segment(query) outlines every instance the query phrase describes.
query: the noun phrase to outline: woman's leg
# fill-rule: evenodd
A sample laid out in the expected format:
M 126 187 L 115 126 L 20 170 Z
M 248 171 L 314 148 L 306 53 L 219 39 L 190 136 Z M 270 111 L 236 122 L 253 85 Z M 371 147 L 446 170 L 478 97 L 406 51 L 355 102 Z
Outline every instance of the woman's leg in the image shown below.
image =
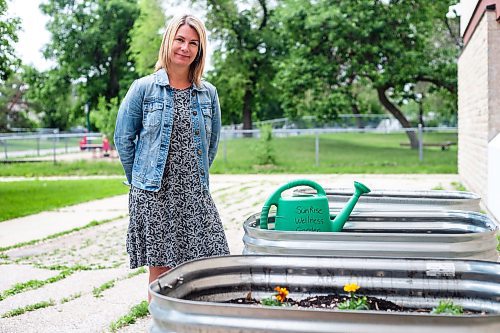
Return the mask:
M 168 267 L 155 267 L 149 266 L 149 281 L 148 285 L 152 282 L 158 278 L 158 276 L 166 272 L 171 269 Z M 151 300 L 151 296 L 149 293 L 149 289 L 148 292 L 148 302 L 152 301 Z

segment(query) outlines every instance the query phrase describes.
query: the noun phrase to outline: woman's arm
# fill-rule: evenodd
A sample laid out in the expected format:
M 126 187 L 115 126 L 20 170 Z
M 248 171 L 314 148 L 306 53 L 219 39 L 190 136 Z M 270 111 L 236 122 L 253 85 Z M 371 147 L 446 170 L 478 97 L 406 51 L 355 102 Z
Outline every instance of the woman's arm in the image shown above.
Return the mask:
M 122 102 L 119 109 L 117 117 L 114 138 L 115 145 L 125 172 L 128 183 L 131 184 L 132 180 L 132 170 L 135 154 L 135 143 L 142 127 L 142 120 L 143 114 L 142 110 L 143 94 L 137 80 L 134 81 Z
M 219 101 L 218 94 L 216 89 L 214 89 L 214 96 L 212 96 L 212 131 L 209 146 L 208 156 L 209 160 L 209 167 L 211 166 L 215 157 L 217 152 L 220 135 L 221 127 L 221 113 Z

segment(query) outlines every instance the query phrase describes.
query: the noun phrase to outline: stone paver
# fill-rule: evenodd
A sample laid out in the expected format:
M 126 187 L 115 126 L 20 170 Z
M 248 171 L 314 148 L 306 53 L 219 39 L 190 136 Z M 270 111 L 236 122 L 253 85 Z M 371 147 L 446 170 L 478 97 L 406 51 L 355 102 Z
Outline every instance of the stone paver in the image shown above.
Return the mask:
M 29 265 L 11 264 L 7 264 L 3 265 L 0 265 L 0 291 L 5 290 L 11 287 L 17 283 L 23 283 L 35 279 L 46 279 L 50 277 L 56 276 L 59 272 L 53 270 L 37 268 Z
M 79 204 L 11 220 L 0 223 L 0 247 L 5 247 L 35 239 L 40 239 L 56 233 L 84 226 L 93 221 L 99 221 L 116 218 L 127 214 L 127 195 L 121 195 L 104 199 Z

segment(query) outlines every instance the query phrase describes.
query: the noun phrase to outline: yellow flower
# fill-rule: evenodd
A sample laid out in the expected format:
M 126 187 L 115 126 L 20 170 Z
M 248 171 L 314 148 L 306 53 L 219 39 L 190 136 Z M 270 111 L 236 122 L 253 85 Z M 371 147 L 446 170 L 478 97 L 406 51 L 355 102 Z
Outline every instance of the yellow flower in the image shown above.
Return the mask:
M 360 289 L 360 286 L 355 283 L 350 283 L 345 285 L 344 286 L 344 291 L 348 292 L 352 292 L 353 293 Z
M 281 288 L 278 286 L 273 289 L 277 292 L 275 295 L 276 300 L 277 300 L 280 302 L 284 302 L 286 298 L 289 293 L 289 291 L 285 288 Z

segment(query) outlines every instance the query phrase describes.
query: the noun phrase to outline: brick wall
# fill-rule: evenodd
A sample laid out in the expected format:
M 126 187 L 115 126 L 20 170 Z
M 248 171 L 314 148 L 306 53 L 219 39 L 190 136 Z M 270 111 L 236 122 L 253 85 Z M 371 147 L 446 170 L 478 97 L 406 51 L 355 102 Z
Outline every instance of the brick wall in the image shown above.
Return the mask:
M 487 179 L 487 147 L 489 128 L 488 124 L 489 114 L 488 70 L 489 56 L 488 33 L 488 13 L 486 11 L 458 60 L 458 160 L 458 171 L 465 186 L 471 191 L 478 193 L 484 198 L 486 197 Z
M 486 10 L 458 60 L 458 129 L 459 133 L 458 152 L 458 170 L 464 184 L 468 189 L 481 195 L 483 199 L 483 203 L 487 203 L 488 193 L 488 167 L 488 144 L 500 131 L 500 23 L 496 21 L 496 12 Z

